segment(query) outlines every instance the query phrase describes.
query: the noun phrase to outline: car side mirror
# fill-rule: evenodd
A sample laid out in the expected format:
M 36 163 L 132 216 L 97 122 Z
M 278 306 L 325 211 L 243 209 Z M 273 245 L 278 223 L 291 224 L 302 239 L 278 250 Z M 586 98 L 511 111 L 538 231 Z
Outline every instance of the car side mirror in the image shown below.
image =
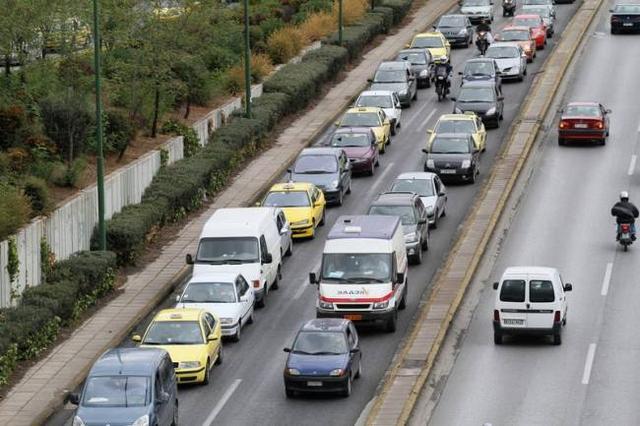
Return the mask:
M 396 279 L 395 281 L 397 284 L 404 283 L 405 279 L 405 274 L 400 272 L 396 274 Z
M 426 132 L 427 134 L 431 134 L 435 131 L 432 129 L 427 129 Z
M 335 121 L 334 124 L 334 126 L 339 127 L 340 125 L 340 121 Z
M 527 58 L 527 57 L 526 53 L 522 53 L 521 56 L 523 58 Z
M 406 45 L 405 43 L 405 48 L 410 48 L 411 46 L 408 42 Z
M 442 197 L 445 196 L 446 196 L 446 192 L 444 191 L 440 191 L 439 193 L 438 191 L 438 196 Z
M 357 348 L 352 348 L 350 351 L 351 354 L 355 354 L 360 352 L 360 348 L 359 348 L 355 347 Z
M 141 341 L 142 340 L 140 335 L 135 334 L 135 335 L 132 336 L 131 339 L 133 342 L 140 343 Z
M 459 75 L 463 75 L 463 72 L 459 71 L 458 74 Z
M 79 405 L 80 401 L 80 396 L 79 394 L 74 392 L 75 393 L 70 393 L 67 398 L 67 402 L 68 402 L 74 405 Z
M 170 397 L 168 393 L 164 391 L 161 391 L 158 396 L 157 403 L 160 404 L 164 404 L 168 402 Z
M 309 275 L 309 283 L 313 285 L 318 284 L 318 277 L 316 273 L 314 272 L 310 272 Z
M 194 264 L 194 262 L 193 258 L 191 254 L 186 254 L 186 264 L 190 265 Z
M 611 109 L 607 109 L 605 112 L 608 114 L 612 113 L 612 110 Z
M 493 285 L 493 289 L 496 290 L 498 289 L 499 284 L 498 282 L 494 282 Z
M 271 253 L 266 253 L 262 262 L 264 264 L 268 264 L 272 263 L 273 258 Z
M 376 139 L 372 139 L 371 144 L 371 146 L 376 146 L 377 142 Z
M 481 151 L 476 147 L 473 148 L 473 153 L 477 153 Z
M 409 81 L 414 81 L 416 79 L 415 76 L 410 76 L 409 79 Z
M 395 104 L 395 108 L 400 109 L 401 109 L 401 105 L 399 102 Z
M 609 12 L 614 13 L 614 9 L 609 9 Z
M 283 348 L 283 351 L 287 353 L 290 353 L 291 352 L 291 348 L 287 347 Z
M 430 153 L 429 152 L 426 148 L 422 148 L 421 151 L 426 154 Z
M 373 79 L 371 78 L 367 78 L 367 82 L 372 83 L 373 83 Z
M 176 295 L 175 300 L 176 302 L 180 302 L 181 296 L 182 295 Z
M 453 101 L 456 101 L 456 97 L 451 97 L 449 98 Z
M 427 223 L 427 219 L 420 219 L 419 221 L 418 219 L 418 224 L 423 225 Z
M 207 341 L 209 342 L 218 340 L 218 336 L 217 336 L 214 334 L 209 334 L 207 337 Z
M 563 288 L 565 292 L 572 291 L 572 284 L 570 283 L 565 283 Z
M 498 101 L 503 101 L 504 100 L 504 96 L 498 96 Z
M 257 202 L 253 205 L 255 205 L 255 207 L 261 207 L 261 202 Z
M 280 233 L 282 235 L 283 235 L 289 232 L 289 226 L 287 225 L 285 225 L 281 228 Z

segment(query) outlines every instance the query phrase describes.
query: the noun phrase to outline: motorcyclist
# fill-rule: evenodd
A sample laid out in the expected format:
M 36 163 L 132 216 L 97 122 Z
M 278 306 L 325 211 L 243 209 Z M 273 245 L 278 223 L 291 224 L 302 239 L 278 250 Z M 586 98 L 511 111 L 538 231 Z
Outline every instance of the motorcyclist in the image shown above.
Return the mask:
M 636 239 L 635 219 L 640 215 L 637 207 L 629 201 L 629 196 L 627 191 L 622 191 L 620 194 L 620 200 L 611 208 L 611 214 L 616 217 L 617 231 L 616 240 L 619 240 L 620 236 L 620 224 L 630 224 L 631 236 L 632 240 Z
M 489 44 L 493 43 L 493 41 L 492 30 L 488 19 L 485 18 L 481 20 L 481 21 L 476 27 L 476 34 L 479 34 L 481 32 L 485 32 L 486 34 L 485 36 Z
M 453 69 L 447 56 L 442 56 L 435 61 L 434 79 L 439 75 L 444 75 L 446 78 L 446 87 L 448 92 L 451 85 L 452 71 Z

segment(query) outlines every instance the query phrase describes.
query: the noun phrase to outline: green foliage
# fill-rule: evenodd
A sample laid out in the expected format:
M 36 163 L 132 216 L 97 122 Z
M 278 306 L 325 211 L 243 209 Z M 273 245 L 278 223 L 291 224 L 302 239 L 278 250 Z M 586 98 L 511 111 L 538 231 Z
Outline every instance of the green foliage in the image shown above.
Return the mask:
M 50 210 L 51 204 L 47 184 L 43 179 L 33 176 L 26 177 L 24 184 L 24 193 L 30 201 L 32 212 L 37 215 L 45 214 Z
M 57 163 L 53 164 L 50 174 L 50 181 L 56 185 L 62 187 L 77 187 L 87 165 L 85 158 L 76 158 L 69 164 Z
M 6 267 L 9 278 L 10 283 L 13 284 L 16 279 L 19 272 L 20 264 L 18 255 L 17 250 L 17 245 L 15 237 L 10 237 L 8 241 L 8 251 L 7 256 L 8 258 Z
M 41 306 L 24 305 L 1 310 L 0 332 L 17 345 L 18 353 L 18 361 L 27 360 L 36 357 L 54 341 L 60 328 L 61 320 L 48 308 Z
M 395 25 L 399 24 L 409 11 L 413 0 L 382 0 L 376 3 L 379 7 L 380 6 L 387 8 L 391 8 L 393 11 L 393 24 Z
M 11 147 L 17 146 L 21 143 L 25 136 L 25 127 L 27 123 L 27 117 L 25 109 L 20 105 L 11 105 L 4 107 L 0 107 L 0 149 L 5 150 Z
M 11 374 L 17 365 L 18 357 L 17 353 L 18 349 L 16 343 L 11 343 L 9 338 L 6 336 L 0 336 L 0 387 L 8 384 Z M 0 330 L 2 330 L 2 326 L 0 326 Z
M 161 132 L 165 134 L 172 134 L 178 136 L 183 136 L 183 147 L 184 151 L 183 154 L 185 158 L 191 157 L 199 151 L 200 147 L 198 135 L 193 128 L 183 123 L 176 120 L 169 120 L 163 124 Z
M 383 18 L 380 14 L 372 13 L 367 13 L 364 18 L 359 21 L 357 25 L 347 26 L 343 29 L 343 44 L 349 52 L 350 61 L 358 58 L 368 43 L 377 35 L 382 33 L 384 29 L 384 22 Z M 330 44 L 338 44 L 338 36 L 336 32 L 328 38 Z
M 122 158 L 127 148 L 136 135 L 136 129 L 134 124 L 130 119 L 127 114 L 117 110 L 108 110 L 104 115 L 104 152 L 115 152 L 119 154 L 119 158 Z
M 384 6 L 376 6 L 371 13 L 374 14 L 378 14 L 382 16 L 383 20 L 383 24 L 384 32 L 387 33 L 394 25 L 394 9 L 390 7 Z
M 17 188 L 5 182 L 0 181 L 0 241 L 4 240 L 10 235 L 14 233 L 25 223 L 29 220 L 31 212 L 30 202 L 26 196 Z
M 40 259 L 41 264 L 40 268 L 41 272 L 41 283 L 47 283 L 54 269 L 55 261 L 55 255 L 52 250 L 45 237 L 42 237 L 40 243 Z

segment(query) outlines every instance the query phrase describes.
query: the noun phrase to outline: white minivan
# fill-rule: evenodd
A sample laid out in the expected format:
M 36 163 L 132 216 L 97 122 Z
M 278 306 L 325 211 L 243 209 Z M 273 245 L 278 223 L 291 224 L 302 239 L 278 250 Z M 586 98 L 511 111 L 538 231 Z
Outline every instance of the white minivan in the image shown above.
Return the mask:
M 382 323 L 388 332 L 395 332 L 397 324 L 398 311 L 406 308 L 408 263 L 402 224 L 397 216 L 364 215 L 364 216 L 340 216 L 330 231 L 325 244 L 319 276 L 315 271 L 310 273 L 310 283 L 318 285 L 318 299 L 316 308 L 317 318 L 344 318 L 359 323 Z
M 563 283 L 560 273 L 556 268 L 531 266 L 508 267 L 503 274 L 500 281 L 493 284 L 493 288 L 497 291 L 495 303 L 493 322 L 495 344 L 501 344 L 505 335 L 533 334 L 538 335 L 552 335 L 554 345 L 560 345 L 562 326 L 566 325 L 567 307 L 566 292 L 571 291 L 573 286 L 569 283 Z
M 231 208 L 219 209 L 208 219 L 201 233 L 195 259 L 190 253 L 186 257 L 187 264 L 193 264 L 193 277 L 203 273 L 220 272 L 229 272 L 242 274 L 249 282 L 253 289 L 258 307 L 263 307 L 269 290 L 278 288 L 278 281 L 280 277 L 282 258 L 281 235 L 290 231 L 287 226 L 278 230 L 276 209 L 271 207 L 253 207 L 249 208 Z

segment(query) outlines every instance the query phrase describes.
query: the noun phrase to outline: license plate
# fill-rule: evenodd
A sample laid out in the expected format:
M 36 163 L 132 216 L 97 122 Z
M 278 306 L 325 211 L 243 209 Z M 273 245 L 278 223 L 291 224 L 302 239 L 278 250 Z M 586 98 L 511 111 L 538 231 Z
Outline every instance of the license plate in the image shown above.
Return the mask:
M 456 170 L 448 169 L 442 169 L 441 168 L 440 173 L 445 174 L 455 174 L 456 172 Z
M 350 314 L 352 315 L 345 315 L 344 318 L 353 321 L 358 321 L 362 320 L 362 315 Z
M 623 23 L 623 26 L 628 27 L 632 27 L 633 25 L 633 23 Z
M 320 381 L 308 381 L 307 384 L 307 386 L 312 387 L 320 387 L 322 386 L 322 382 Z
M 574 127 L 577 128 L 587 128 L 587 124 L 575 124 Z
M 524 319 L 503 319 L 504 325 L 524 325 Z

